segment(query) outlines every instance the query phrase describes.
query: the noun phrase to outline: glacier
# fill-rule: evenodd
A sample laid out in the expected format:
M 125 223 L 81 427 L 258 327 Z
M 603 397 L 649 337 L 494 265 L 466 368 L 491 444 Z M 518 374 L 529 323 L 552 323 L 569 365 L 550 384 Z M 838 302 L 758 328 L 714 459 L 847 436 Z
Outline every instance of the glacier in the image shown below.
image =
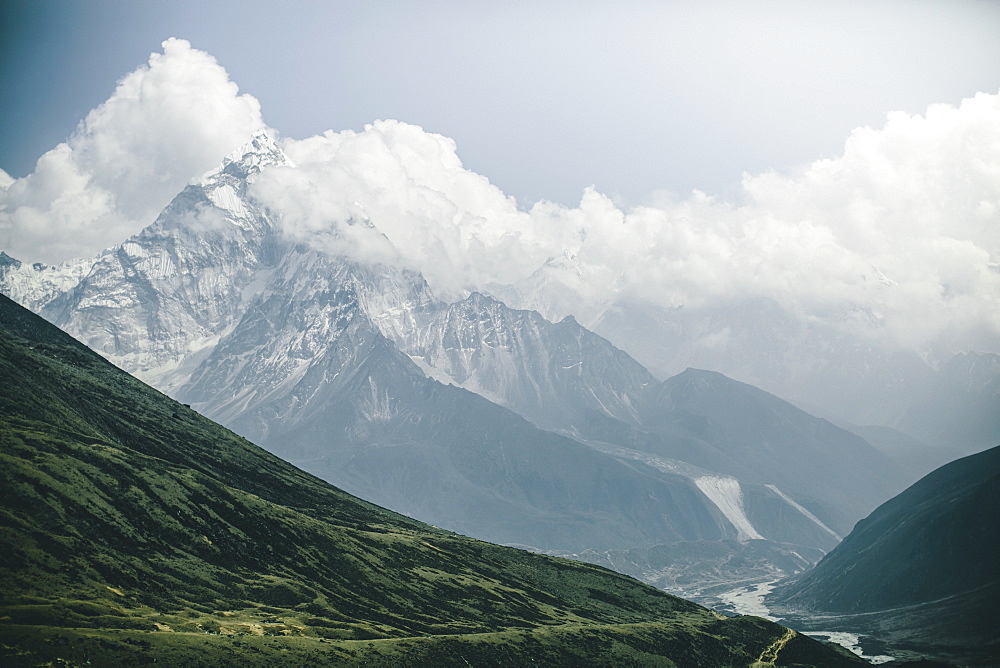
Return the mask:
M 702 476 L 693 480 L 699 489 L 713 502 L 737 530 L 739 540 L 763 540 L 764 538 L 754 527 L 746 515 L 743 504 L 743 496 L 739 481 L 734 478 L 718 476 Z

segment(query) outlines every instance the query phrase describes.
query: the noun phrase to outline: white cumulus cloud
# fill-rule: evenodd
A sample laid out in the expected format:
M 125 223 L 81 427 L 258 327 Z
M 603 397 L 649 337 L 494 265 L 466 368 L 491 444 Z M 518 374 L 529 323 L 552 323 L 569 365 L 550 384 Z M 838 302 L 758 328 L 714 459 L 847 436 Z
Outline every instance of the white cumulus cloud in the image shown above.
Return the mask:
M 171 38 L 162 43 L 163 53 L 152 53 L 148 63 L 123 78 L 107 101 L 90 112 L 69 139 L 40 157 L 32 174 L 20 179 L 0 178 L 0 247 L 21 260 L 54 263 L 78 256 L 86 256 L 120 242 L 154 220 L 161 209 L 192 178 L 215 166 L 228 153 L 264 125 L 257 100 L 248 94 L 240 95 L 237 86 L 211 55 L 191 47 L 187 41 Z
M 483 176 L 463 168 L 452 140 L 408 124 L 392 120 L 373 123 L 362 132 L 332 132 L 300 141 L 286 139 L 281 146 L 297 168 L 273 170 L 261 174 L 253 185 L 253 194 L 273 210 L 281 212 L 285 231 L 296 238 L 329 241 L 332 237 L 323 230 L 336 227 L 338 235 L 347 229 L 341 224 L 348 219 L 368 220 L 393 243 L 400 261 L 422 271 L 441 296 L 452 297 L 494 279 L 513 281 L 545 260 L 545 247 L 553 242 L 540 243 L 530 216 L 518 210 L 514 199 L 505 195 Z M 371 239 L 354 238 L 360 245 L 348 250 L 356 257 L 386 258 L 385 249 Z
M 922 350 L 935 347 L 994 349 L 1000 340 L 1000 95 L 980 94 L 956 106 L 935 105 L 925 115 L 889 114 L 882 129 L 860 128 L 847 139 L 842 156 L 816 162 L 797 173 L 745 176 L 739 205 L 698 192 L 625 211 L 590 187 L 575 208 L 541 201 L 525 212 L 484 177 L 463 168 L 452 140 L 397 121 L 378 121 L 361 132 L 345 131 L 282 144 L 299 169 L 262 175 L 255 193 L 268 204 L 285 212 L 286 226 L 305 239 L 337 220 L 370 219 L 407 265 L 422 271 L 440 296 L 455 297 L 473 289 L 523 281 L 544 264 L 568 294 L 558 305 L 541 298 L 525 300 L 555 319 L 571 312 L 588 319 L 619 298 L 642 299 L 660 306 L 706 306 L 765 296 L 802 315 L 854 327 L 858 321 L 844 315 L 863 313 L 862 323 L 886 342 Z M 385 247 L 358 241 L 354 255 L 387 258 Z
M 471 290 L 517 284 L 521 304 L 540 308 L 551 319 L 573 313 L 586 323 L 618 299 L 640 300 L 662 307 L 710 307 L 763 296 L 804 317 L 852 327 L 861 326 L 888 342 L 919 350 L 1000 350 L 1000 95 L 981 93 L 956 105 L 934 105 L 924 114 L 889 113 L 883 128 L 859 128 L 847 139 L 841 156 L 816 162 L 795 173 L 747 175 L 734 202 L 696 191 L 685 198 L 661 195 L 647 205 L 626 209 L 589 187 L 575 208 L 542 201 L 525 211 L 484 176 L 464 168 L 452 140 L 400 121 L 377 121 L 360 131 L 333 132 L 280 144 L 295 165 L 266 169 L 252 185 L 252 194 L 278 215 L 287 236 L 360 259 L 402 263 L 423 273 L 439 296 L 456 299 Z M 111 98 L 88 115 L 71 138 L 40 157 L 33 174 L 18 180 L 0 172 L 0 247 L 21 260 L 55 262 L 117 244 L 149 222 L 187 181 L 213 167 L 263 125 L 258 102 L 240 91 L 213 57 L 173 38 L 142 67 L 122 79 Z

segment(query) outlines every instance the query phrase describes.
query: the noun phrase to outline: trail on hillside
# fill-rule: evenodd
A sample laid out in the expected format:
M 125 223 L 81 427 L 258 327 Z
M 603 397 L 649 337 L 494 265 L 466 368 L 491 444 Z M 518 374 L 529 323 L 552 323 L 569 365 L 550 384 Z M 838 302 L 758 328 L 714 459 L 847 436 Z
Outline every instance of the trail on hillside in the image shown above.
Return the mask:
M 769 646 L 763 651 L 757 661 L 752 664 L 752 668 L 762 668 L 766 666 L 772 666 L 776 664 L 778 655 L 788 642 L 797 635 L 795 631 L 791 629 L 787 629 L 784 635 Z

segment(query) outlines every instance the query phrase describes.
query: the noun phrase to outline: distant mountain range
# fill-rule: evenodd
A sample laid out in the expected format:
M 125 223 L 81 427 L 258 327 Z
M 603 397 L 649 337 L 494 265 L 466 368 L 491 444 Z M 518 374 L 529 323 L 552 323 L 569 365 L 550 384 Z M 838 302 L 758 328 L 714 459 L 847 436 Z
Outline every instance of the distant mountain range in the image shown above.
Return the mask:
M 806 318 L 765 297 L 735 299 L 726 304 L 709 306 L 685 305 L 669 308 L 631 297 L 596 303 L 585 293 L 595 280 L 570 252 L 565 257 L 553 258 L 530 276 L 513 285 L 490 285 L 490 292 L 516 308 L 535 309 L 548 318 L 559 319 L 573 313 L 580 322 L 632 356 L 661 379 L 691 368 L 710 369 L 776 394 L 811 413 L 838 422 L 895 428 L 931 445 L 954 448 L 967 455 L 1000 441 L 1000 429 L 995 416 L 1000 414 L 1000 395 L 994 389 L 1000 381 L 996 354 L 970 351 L 959 353 L 936 368 L 915 352 L 878 343 L 870 334 L 879 329 L 880 315 L 859 306 L 830 314 L 824 319 Z M 876 289 L 893 289 L 874 266 L 864 280 Z M 964 369 L 974 366 L 975 379 L 963 377 Z
M 294 169 L 267 134 L 260 133 L 213 171 L 183 190 L 150 227 L 92 260 L 55 267 L 28 266 L 4 255 L 0 264 L 0 288 L 126 370 L 284 458 L 359 496 L 419 519 L 485 539 L 562 553 L 601 553 L 699 541 L 771 541 L 772 566 L 782 575 L 806 567 L 837 543 L 859 519 L 913 479 L 863 439 L 759 390 L 716 373 L 690 370 L 661 382 L 629 355 L 569 317 L 555 323 L 478 292 L 451 304 L 436 299 L 419 273 L 384 263 L 359 261 L 285 234 L 284 224 L 252 197 L 252 182 L 263 169 Z M 345 238 L 352 227 L 377 235 L 377 221 L 348 219 L 330 222 Z M 639 573 L 654 581 L 663 573 Z M 696 562 L 682 569 L 700 572 Z
M 996 558 L 1000 545 L 1000 445 L 986 451 L 951 462 L 927 475 L 902 493 L 880 506 L 814 568 L 778 587 L 769 598 L 772 609 L 789 619 L 821 615 L 823 624 L 869 633 L 889 642 L 891 653 L 909 652 L 966 665 L 993 665 L 1000 661 L 1000 640 L 996 632 L 996 601 L 1000 591 L 1000 570 Z
M 783 665 L 864 665 L 850 654 L 756 617 L 722 618 L 708 610 L 602 568 L 491 545 L 431 527 L 357 499 L 288 464 L 127 375 L 45 321 L 0 295 L 0 428 L 4 462 L 0 470 L 0 661 L 5 665 L 129 665 L 155 662 L 170 665 L 408 665 L 529 664 L 592 666 L 619 664 L 747 665 L 755 661 L 778 661 Z
M 952 443 L 966 453 L 979 451 L 1000 442 L 1000 355 L 989 353 L 963 353 L 956 356 L 943 366 L 909 408 L 900 421 L 899 428 L 930 443 Z

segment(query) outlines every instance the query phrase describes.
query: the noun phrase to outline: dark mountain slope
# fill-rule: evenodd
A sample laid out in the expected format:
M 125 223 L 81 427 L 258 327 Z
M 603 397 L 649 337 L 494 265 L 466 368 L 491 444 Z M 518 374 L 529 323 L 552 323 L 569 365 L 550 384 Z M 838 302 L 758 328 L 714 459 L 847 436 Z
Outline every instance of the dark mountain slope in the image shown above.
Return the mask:
M 960 459 L 939 468 L 878 508 L 812 570 L 775 590 L 773 600 L 786 609 L 834 614 L 867 615 L 870 621 L 899 639 L 901 645 L 947 652 L 984 652 L 993 661 L 1000 660 L 1000 646 L 996 634 L 996 597 L 1000 590 L 1000 570 L 997 559 L 1000 547 L 1000 446 Z
M 686 446 L 686 453 L 661 450 L 660 454 L 676 457 L 705 468 L 740 477 L 741 481 L 766 485 L 773 484 L 805 506 L 829 527 L 842 535 L 846 534 L 860 518 L 899 489 L 896 485 L 899 474 L 886 457 L 861 438 L 842 429 L 823 419 L 812 416 L 773 395 L 715 372 L 689 369 L 651 389 L 648 403 L 641 416 L 643 428 L 667 437 L 664 446 L 687 442 L 699 443 L 698 447 Z
M 428 522 L 487 540 L 565 551 L 651 545 L 664 541 L 736 538 L 736 531 L 690 479 L 595 450 L 563 436 L 539 429 L 524 418 L 469 391 L 427 378 L 415 363 L 380 332 L 362 306 L 375 271 L 307 248 L 290 249 L 233 330 L 222 339 L 179 393 L 180 398 L 281 457 L 354 494 Z
M 358 500 L 302 472 L 138 382 L 5 297 L 0 297 L 0 544 L 0 658 L 5 666 L 51 662 L 115 664 L 161 661 L 173 665 L 365 663 L 463 663 L 468 657 L 515 666 L 533 659 L 550 665 L 673 660 L 684 665 L 746 665 L 787 634 L 783 628 L 755 618 L 720 620 L 705 609 L 600 568 L 499 547 L 436 530 Z M 852 659 L 796 634 L 779 653 L 780 664 L 852 664 Z

